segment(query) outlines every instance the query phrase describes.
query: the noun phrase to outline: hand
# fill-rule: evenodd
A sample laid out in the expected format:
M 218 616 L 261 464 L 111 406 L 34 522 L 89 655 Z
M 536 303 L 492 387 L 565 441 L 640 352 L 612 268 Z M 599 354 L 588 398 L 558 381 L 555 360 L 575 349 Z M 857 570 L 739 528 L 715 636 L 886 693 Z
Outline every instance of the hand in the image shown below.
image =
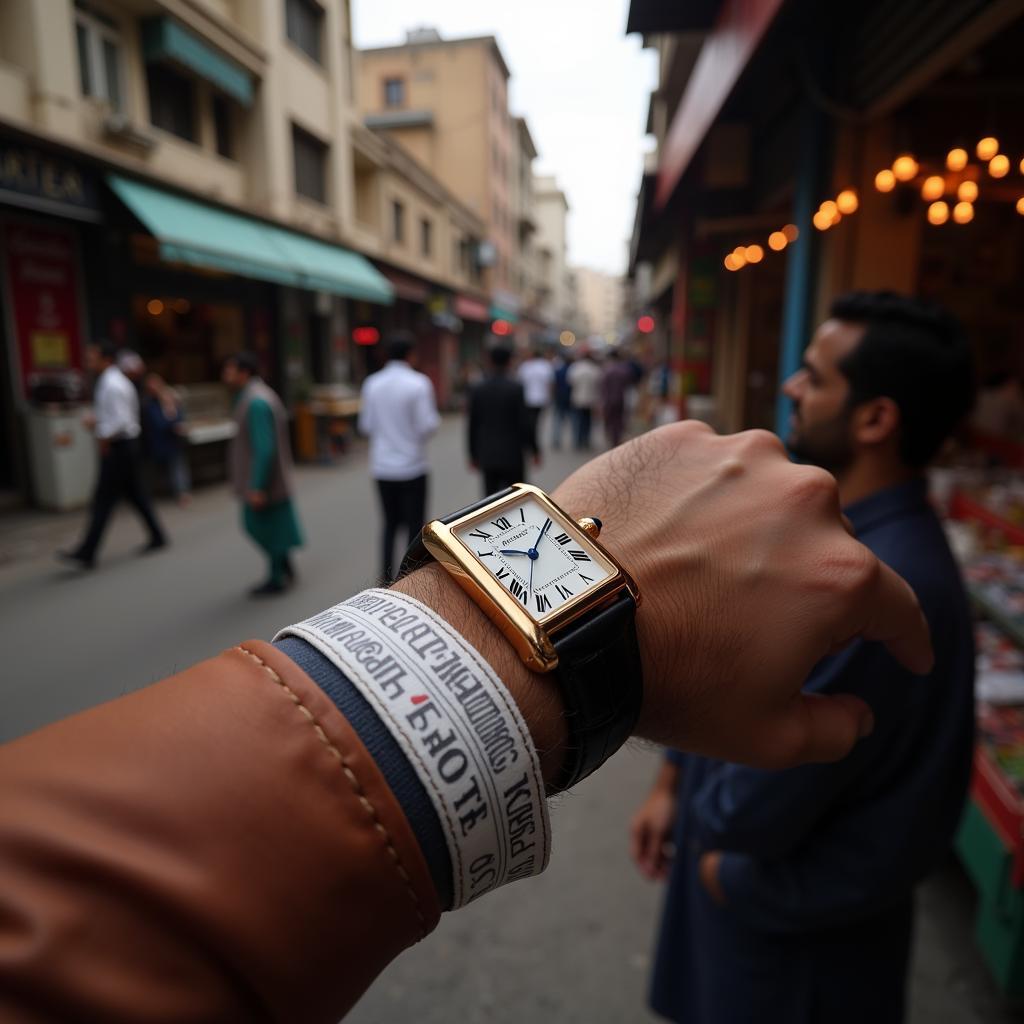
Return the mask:
M 914 672 L 927 673 L 933 664 L 927 625 L 909 586 L 849 534 L 841 518 L 835 479 L 822 469 L 791 464 L 776 437 L 760 430 L 720 437 L 704 424 L 690 421 L 654 430 L 590 461 L 553 492 L 555 500 L 574 516 L 600 514 L 604 524 L 600 540 L 635 576 L 643 598 L 637 617 L 645 680 L 645 697 L 637 732 L 650 739 L 701 754 L 773 768 L 843 757 L 874 725 L 867 705 L 853 696 L 804 695 L 800 687 L 816 662 L 858 636 L 884 642 L 894 656 Z
M 92 412 L 84 412 L 81 418 L 81 425 L 87 430 L 91 431 L 95 428 L 97 420 L 95 414 Z
M 249 506 L 256 510 L 260 510 L 266 507 L 268 503 L 268 496 L 265 491 L 255 490 L 249 490 L 246 495 L 246 501 Z
M 665 880 L 668 876 L 674 853 L 671 840 L 677 813 L 677 797 L 674 789 L 657 783 L 630 823 L 630 854 L 641 874 L 651 880 Z
M 721 885 L 720 874 L 720 868 L 722 857 L 721 851 L 707 851 L 701 855 L 698 864 L 698 876 L 701 883 L 713 901 L 720 906 L 725 906 L 727 902 L 725 893 Z

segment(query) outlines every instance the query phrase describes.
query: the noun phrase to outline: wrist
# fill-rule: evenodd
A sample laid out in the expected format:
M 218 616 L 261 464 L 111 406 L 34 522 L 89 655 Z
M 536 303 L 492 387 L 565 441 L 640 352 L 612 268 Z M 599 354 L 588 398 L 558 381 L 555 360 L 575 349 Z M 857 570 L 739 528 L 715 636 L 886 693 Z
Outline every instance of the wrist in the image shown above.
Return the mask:
M 555 679 L 529 670 L 497 628 L 440 565 L 430 564 L 398 580 L 392 588 L 422 602 L 442 617 L 470 643 L 491 666 L 510 692 L 526 722 L 539 757 L 545 782 L 550 785 L 559 775 L 565 756 L 566 733 L 563 702 Z

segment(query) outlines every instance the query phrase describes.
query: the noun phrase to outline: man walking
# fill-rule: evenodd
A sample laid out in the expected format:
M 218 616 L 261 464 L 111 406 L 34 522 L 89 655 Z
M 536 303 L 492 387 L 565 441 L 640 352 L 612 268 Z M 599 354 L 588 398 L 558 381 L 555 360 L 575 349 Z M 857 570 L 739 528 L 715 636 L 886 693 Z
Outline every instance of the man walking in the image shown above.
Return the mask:
M 425 522 L 426 514 L 428 464 L 425 445 L 440 424 L 433 387 L 427 376 L 413 369 L 411 363 L 415 342 L 409 333 L 396 332 L 388 339 L 388 361 L 382 369 L 367 378 L 362 389 L 359 422 L 359 431 L 370 438 L 370 469 L 377 486 L 384 519 L 382 540 L 381 577 L 386 584 L 393 580 L 395 544 L 399 529 L 403 530 L 409 544 Z
M 555 450 L 561 449 L 563 431 L 565 423 L 572 420 L 571 388 L 568 377 L 570 367 L 572 363 L 572 358 L 567 351 L 556 360 L 557 364 L 554 370 L 552 414 L 552 445 Z
M 86 569 L 92 569 L 111 514 L 121 498 L 126 497 L 136 509 L 149 534 L 149 540 L 141 552 L 148 553 L 167 546 L 166 536 L 154 513 L 143 483 L 139 448 L 140 424 L 139 401 L 135 387 L 116 364 L 116 350 L 110 342 L 88 345 L 85 352 L 87 369 L 98 374 L 94 394 L 94 430 L 100 453 L 99 475 L 92 502 L 91 520 L 86 535 L 74 550 L 58 552 L 58 557 Z
M 956 827 L 969 779 L 973 736 L 973 645 L 970 609 L 940 523 L 928 503 L 925 467 L 971 404 L 970 352 L 958 325 L 933 307 L 890 293 L 857 293 L 837 300 L 806 351 L 803 367 L 783 387 L 795 405 L 788 445 L 794 455 L 835 475 L 843 508 L 859 540 L 910 583 L 923 609 L 935 647 L 935 668 L 927 680 L 909 675 L 879 643 L 855 642 L 820 662 L 803 687 L 815 694 L 852 694 L 866 701 L 874 715 L 874 732 L 840 763 L 768 772 L 670 752 L 650 796 L 632 824 L 632 855 L 645 876 L 669 879 L 651 994 L 652 1008 L 673 1021 L 697 1024 L 755 1020 L 763 1024 L 898 1024 L 903 1018 L 915 885 L 945 854 Z
M 621 352 L 616 348 L 611 348 L 602 376 L 601 387 L 602 416 L 607 440 L 610 447 L 617 447 L 622 441 L 625 429 L 626 403 L 627 395 L 636 378 L 635 373 L 631 365 L 622 359 Z
M 575 423 L 575 450 L 589 450 L 591 446 L 591 438 L 593 411 L 598 403 L 601 380 L 601 369 L 594 360 L 589 348 L 583 348 L 578 359 L 569 367 L 567 377 L 571 392 L 571 401 Z
M 526 401 L 523 384 L 507 375 L 512 353 L 506 347 L 496 347 L 489 352 L 492 374 L 473 388 L 470 395 L 468 419 L 468 451 L 473 468 L 482 471 L 485 496 L 507 488 L 512 484 L 524 480 L 524 451 L 532 452 L 535 463 L 539 463 L 540 455 L 536 437 L 536 422 Z
M 529 419 L 533 450 L 539 453 L 539 420 L 551 401 L 555 372 L 549 360 L 539 348 L 533 351 L 532 356 L 520 365 L 517 374 L 518 379 L 522 385 Z
M 232 442 L 229 458 L 230 477 L 235 492 L 242 503 L 243 525 L 249 536 L 268 556 L 268 578 L 250 591 L 254 598 L 282 594 L 296 577 L 288 552 L 304 542 L 292 498 L 292 466 L 287 413 L 277 394 L 260 378 L 257 356 L 244 351 L 228 357 L 223 365 L 222 380 L 236 395 L 234 414 L 237 432 Z

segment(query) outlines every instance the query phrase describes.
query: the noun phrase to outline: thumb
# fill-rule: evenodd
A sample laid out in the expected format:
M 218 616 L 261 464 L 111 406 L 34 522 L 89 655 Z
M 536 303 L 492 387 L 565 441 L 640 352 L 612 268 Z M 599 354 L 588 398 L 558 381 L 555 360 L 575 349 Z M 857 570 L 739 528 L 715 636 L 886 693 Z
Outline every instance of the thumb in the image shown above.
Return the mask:
M 848 754 L 859 740 L 870 734 L 874 727 L 874 716 L 866 701 L 850 694 L 825 695 L 802 692 L 786 709 L 765 735 L 766 741 L 761 761 L 764 767 L 776 769 L 807 762 L 830 762 L 839 760 Z

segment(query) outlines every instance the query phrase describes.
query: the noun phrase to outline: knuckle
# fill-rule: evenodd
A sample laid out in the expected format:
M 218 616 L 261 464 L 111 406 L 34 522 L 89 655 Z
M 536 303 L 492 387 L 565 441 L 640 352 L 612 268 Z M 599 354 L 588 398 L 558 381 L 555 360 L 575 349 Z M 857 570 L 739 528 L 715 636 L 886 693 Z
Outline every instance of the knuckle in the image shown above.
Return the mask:
M 796 466 L 790 474 L 789 493 L 791 497 L 805 501 L 814 501 L 834 505 L 838 511 L 838 487 L 836 479 L 827 471 L 818 467 L 808 466 Z
M 760 456 L 771 454 L 785 455 L 785 449 L 777 436 L 769 431 L 762 429 L 753 429 L 741 433 L 735 436 L 737 443 L 746 454 Z

